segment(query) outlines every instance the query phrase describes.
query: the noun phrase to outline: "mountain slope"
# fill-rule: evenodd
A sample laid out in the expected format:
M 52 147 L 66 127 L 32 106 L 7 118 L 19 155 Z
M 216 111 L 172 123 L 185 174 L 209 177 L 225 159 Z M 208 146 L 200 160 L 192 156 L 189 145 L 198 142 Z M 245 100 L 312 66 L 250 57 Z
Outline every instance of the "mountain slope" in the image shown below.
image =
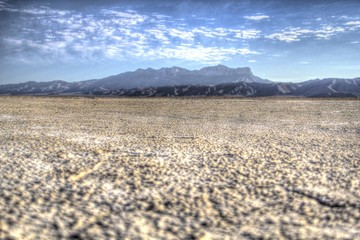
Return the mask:
M 96 88 L 117 89 L 123 89 L 151 87 L 186 85 L 213 85 L 232 82 L 255 82 L 270 83 L 271 81 L 262 79 L 252 74 L 250 68 L 229 68 L 222 65 L 211 67 L 206 67 L 199 70 L 195 70 L 193 71 L 178 67 L 164 68 L 157 70 L 151 68 L 145 69 L 139 69 L 134 72 L 128 72 L 95 81 L 94 85 Z
M 178 67 L 164 68 L 157 70 L 151 68 L 145 69 L 139 69 L 133 72 L 127 72 L 101 79 L 70 83 L 63 81 L 41 82 L 30 82 L 15 84 L 4 85 L 0 86 L 0 94 L 36 94 L 59 93 L 81 92 L 99 90 L 110 90 L 166 86 L 187 85 L 213 85 L 232 82 L 253 82 L 270 83 L 271 81 L 262 79 L 252 74 L 250 68 L 229 68 L 219 64 L 218 66 L 208 67 L 193 71 Z
M 359 96 L 360 94 L 360 78 L 350 79 L 344 79 L 329 78 L 321 80 L 315 79 L 317 80 L 312 80 L 300 83 L 296 89 L 293 93 L 294 95 L 298 95 L 318 97 L 331 97 L 352 95 Z
M 220 84 L 214 86 L 196 85 L 186 85 L 159 87 L 139 88 L 129 89 L 107 90 L 100 90 L 92 92 L 88 92 L 88 94 L 99 95 L 135 96 L 146 96 L 150 97 L 161 96 L 251 96 L 255 97 L 264 96 L 292 96 L 315 97 L 360 97 L 360 78 L 355 79 L 333 79 L 330 81 L 326 80 L 316 80 L 299 83 L 272 83 L 268 84 L 255 82 L 243 82 Z
M 91 81 L 86 81 L 71 83 L 59 80 L 48 82 L 36 82 L 32 81 L 23 83 L 14 84 L 0 85 L 0 94 L 10 94 L 14 95 L 19 94 L 46 94 L 67 93 L 71 93 L 87 91 L 91 89 Z
M 39 82 L 29 82 L 16 84 L 0 85 L 0 94 L 9 94 L 13 95 L 20 94 L 36 94 L 40 95 L 55 94 L 73 94 L 106 95 L 133 96 L 215 96 L 226 95 L 249 96 L 283 96 L 281 95 L 312 97 L 360 97 L 360 78 L 348 79 L 343 79 L 329 78 L 321 80 L 317 79 L 298 83 L 277 83 L 262 79 L 252 74 L 250 68 L 231 68 L 221 65 L 207 67 L 197 70 L 190 70 L 178 67 L 155 69 L 150 68 L 146 69 L 139 69 L 133 72 L 127 72 L 117 75 L 101 79 L 83 81 L 71 83 L 63 81 Z

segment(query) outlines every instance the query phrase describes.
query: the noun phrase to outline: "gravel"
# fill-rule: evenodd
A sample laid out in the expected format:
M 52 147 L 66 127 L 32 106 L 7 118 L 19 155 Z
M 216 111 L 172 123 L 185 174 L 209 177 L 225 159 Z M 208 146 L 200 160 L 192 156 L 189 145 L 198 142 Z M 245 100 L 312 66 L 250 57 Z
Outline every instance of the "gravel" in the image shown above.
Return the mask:
M 5 97 L 0 98 L 0 239 L 213 239 L 284 239 L 352 239 L 360 237 L 360 100 L 339 100 L 287 98 L 120 98 L 46 97 Z

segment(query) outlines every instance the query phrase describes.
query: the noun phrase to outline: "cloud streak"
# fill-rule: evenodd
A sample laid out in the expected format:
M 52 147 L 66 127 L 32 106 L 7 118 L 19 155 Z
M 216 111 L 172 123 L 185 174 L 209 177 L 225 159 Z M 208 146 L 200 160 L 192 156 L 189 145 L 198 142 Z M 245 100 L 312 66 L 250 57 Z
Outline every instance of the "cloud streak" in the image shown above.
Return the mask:
M 98 15 L 89 14 L 85 15 L 74 11 L 61 11 L 42 6 L 38 8 L 22 9 L 11 8 L 13 12 L 20 12 L 34 16 L 27 19 L 41 27 L 42 31 L 34 33 L 24 31 L 20 36 L 9 36 L 4 43 L 10 49 L 16 46 L 17 56 L 21 50 L 28 58 L 31 51 L 40 57 L 45 54 L 47 59 L 53 58 L 56 62 L 62 53 L 68 59 L 76 59 L 83 58 L 87 60 L 95 60 L 99 58 L 117 59 L 134 58 L 161 59 L 172 58 L 205 63 L 225 60 L 235 55 L 246 55 L 259 54 L 259 52 L 251 50 L 240 45 L 236 46 L 229 44 L 236 39 L 254 39 L 259 37 L 260 30 L 250 29 L 245 30 L 235 29 L 201 27 L 191 27 L 186 24 L 179 26 L 168 16 L 155 14 L 151 15 L 140 14 L 135 11 L 123 11 L 108 9 L 102 9 Z M 224 46 L 212 46 L 208 43 L 214 39 L 222 39 Z M 39 39 L 34 40 L 35 34 Z
M 320 40 L 322 39 L 327 40 L 331 39 L 333 37 L 338 34 L 346 32 L 352 31 L 355 29 L 352 27 L 346 27 L 326 25 L 322 25 L 321 27 L 317 29 L 301 28 L 300 27 L 294 28 L 295 27 L 288 28 L 279 32 L 267 35 L 264 37 L 266 38 L 290 43 L 300 41 L 304 39 L 309 38 Z
M 255 21 L 259 21 L 267 19 L 271 18 L 270 17 L 266 15 L 257 15 L 253 16 L 244 16 L 244 18 L 250 20 Z
M 36 30 L 29 27 L 21 29 L 21 33 L 3 35 L 2 43 L 8 50 L 9 55 L 18 56 L 22 54 L 27 57 L 43 58 L 45 54 L 47 60 L 57 61 L 62 54 L 66 60 L 95 61 L 102 58 L 122 60 L 132 58 L 143 58 L 153 60 L 170 58 L 203 63 L 218 62 L 230 59 L 235 56 L 242 56 L 263 54 L 263 49 L 251 49 L 251 44 L 272 40 L 274 45 L 278 42 L 292 43 L 302 41 L 306 39 L 319 40 L 328 40 L 340 34 L 357 30 L 360 26 L 360 22 L 350 18 L 342 18 L 337 22 L 330 24 L 324 23 L 324 18 L 316 18 L 312 19 L 318 26 L 306 27 L 285 26 L 281 29 L 265 28 L 265 32 L 256 25 L 261 23 L 268 24 L 272 21 L 277 21 L 276 17 L 263 14 L 241 16 L 243 23 L 231 27 L 212 25 L 218 19 L 210 17 L 200 17 L 194 16 L 187 19 L 174 17 L 157 13 L 143 13 L 133 10 L 114 8 L 101 8 L 97 11 L 83 13 L 75 10 L 60 10 L 45 6 L 25 8 L 15 8 L 4 1 L 0 1 L 0 10 L 27 15 L 23 26 L 36 25 Z M 256 63 L 255 59 L 248 62 Z M 197 24 L 190 24 L 193 20 Z

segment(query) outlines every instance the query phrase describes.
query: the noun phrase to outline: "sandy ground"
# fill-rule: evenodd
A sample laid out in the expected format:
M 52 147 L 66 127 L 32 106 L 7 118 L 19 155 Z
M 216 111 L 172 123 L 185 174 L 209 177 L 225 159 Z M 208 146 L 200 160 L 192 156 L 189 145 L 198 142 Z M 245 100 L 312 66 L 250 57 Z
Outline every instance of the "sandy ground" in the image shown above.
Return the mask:
M 0 239 L 67 239 L 71 238 L 96 239 L 253 239 L 261 238 L 282 239 L 360 239 L 360 100 L 318 100 L 269 98 L 259 99 L 212 98 L 208 99 L 143 99 L 32 97 L 0 97 Z

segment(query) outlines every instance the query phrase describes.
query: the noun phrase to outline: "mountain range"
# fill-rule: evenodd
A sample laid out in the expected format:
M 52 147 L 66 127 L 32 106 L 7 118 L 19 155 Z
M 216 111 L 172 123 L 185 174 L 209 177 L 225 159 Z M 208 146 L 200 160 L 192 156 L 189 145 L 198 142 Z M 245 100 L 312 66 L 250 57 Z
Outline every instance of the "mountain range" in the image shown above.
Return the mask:
M 127 72 L 101 79 L 90 80 L 75 82 L 67 82 L 59 80 L 48 82 L 29 82 L 14 84 L 0 85 L 0 94 L 4 95 L 52 95 L 56 94 L 65 95 L 103 95 L 126 96 L 220 96 L 224 95 L 247 96 L 293 96 L 316 97 L 360 97 L 360 78 L 348 79 L 329 78 L 320 80 L 318 79 L 297 83 L 290 82 L 286 83 L 273 82 L 253 75 L 251 69 L 247 67 L 241 68 L 230 68 L 223 65 L 216 65 L 218 66 L 207 67 L 197 70 L 190 70 L 178 67 L 155 69 L 150 68 L 144 69 L 138 69 L 132 72 Z

